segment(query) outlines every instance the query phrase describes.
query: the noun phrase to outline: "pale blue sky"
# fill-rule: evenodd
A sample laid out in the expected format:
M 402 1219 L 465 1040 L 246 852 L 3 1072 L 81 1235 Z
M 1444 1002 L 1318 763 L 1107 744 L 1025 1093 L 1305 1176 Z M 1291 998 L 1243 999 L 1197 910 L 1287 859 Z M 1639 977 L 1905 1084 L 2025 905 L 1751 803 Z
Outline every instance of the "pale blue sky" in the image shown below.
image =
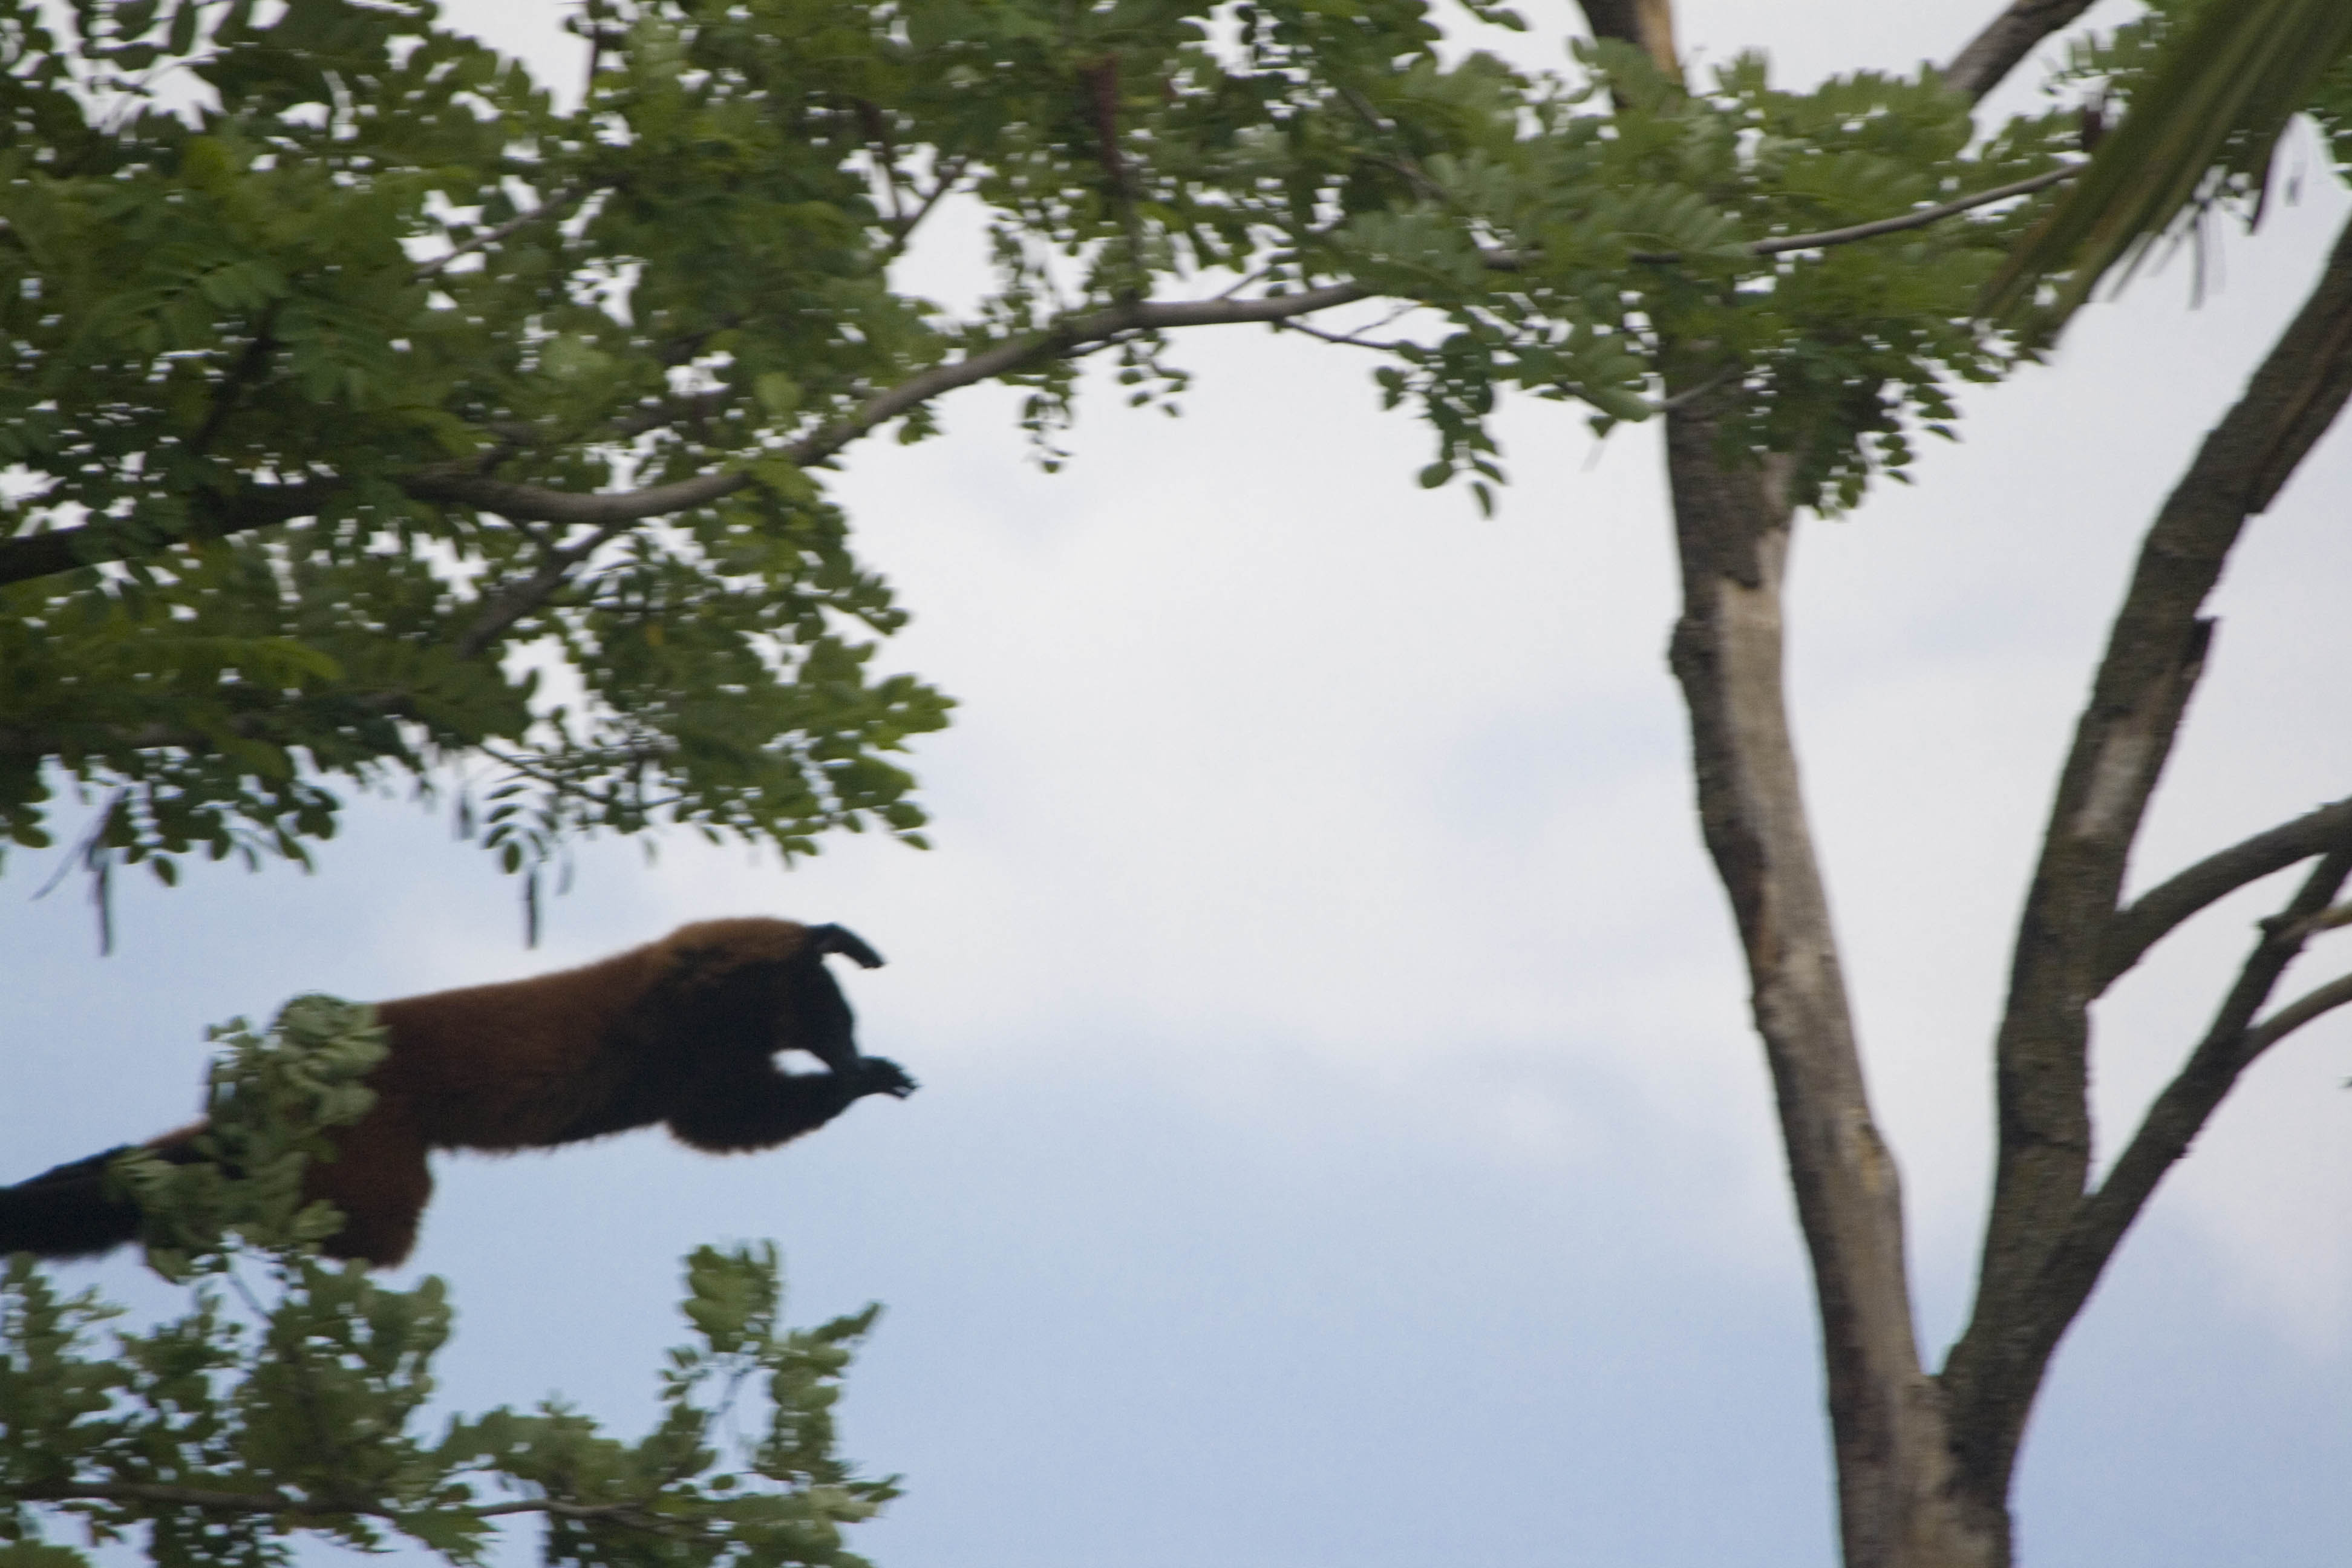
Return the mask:
M 869 1048 L 901 1058 L 926 1086 L 773 1154 L 717 1162 L 645 1133 L 546 1157 L 446 1161 L 415 1267 L 449 1279 L 462 1318 L 444 1373 L 454 1405 L 529 1401 L 553 1388 L 624 1424 L 644 1415 L 684 1250 L 705 1239 L 772 1235 L 784 1247 L 802 1320 L 882 1299 L 890 1310 L 850 1386 L 845 1447 L 873 1469 L 907 1471 L 910 1495 L 863 1538 L 883 1568 L 1361 1568 L 1826 1563 L 1832 1536 L 1813 1326 L 1734 946 L 1690 814 L 1680 712 L 1662 657 L 1674 597 L 1654 438 L 1623 430 L 1597 456 L 1575 415 L 1549 405 L 1506 416 L 1515 484 L 1497 521 L 1412 486 L 1422 432 L 1376 410 L 1366 362 L 1234 329 L 1178 344 L 1199 377 L 1181 422 L 1090 405 L 1063 476 L 1025 466 L 1006 399 L 979 393 L 945 406 L 946 439 L 858 453 L 842 484 L 862 542 L 917 617 L 884 658 L 961 697 L 957 728 L 917 753 L 940 848 L 849 840 L 793 872 L 675 841 L 650 870 L 625 847 L 590 853 L 540 952 L 524 952 L 511 889 L 436 817 L 394 803 L 361 808 L 316 875 L 201 870 L 180 891 L 126 890 L 115 957 L 99 960 L 73 885 L 34 905 L 43 858 L 14 860 L 0 897 L 11 1085 L 0 1100 L 1 1179 L 185 1120 L 205 1025 L 311 988 L 373 999 L 593 958 L 701 915 L 760 911 L 850 923 L 893 961 L 847 980 Z M 2139 526 L 2303 288 L 2346 205 L 2318 175 L 2254 242 L 2227 247 L 2223 290 L 2192 313 L 2179 268 L 2089 313 L 2054 366 L 1972 398 L 1962 447 L 1929 444 L 1919 481 L 1799 542 L 1791 683 L 1878 1102 L 1908 1184 L 1924 1340 L 1940 1347 L 1961 1313 L 1987 1169 L 1988 1036 L 2038 816 Z M 2337 1566 L 2352 1545 L 2352 1019 L 2338 1017 L 2267 1061 L 2168 1184 L 2064 1351 L 2027 1450 L 2021 1495 L 2027 1564 Z M 2139 880 L 2352 787 L 2344 701 L 2352 458 L 2338 433 L 2252 534 L 2224 588 L 2218 650 L 2150 834 Z M 2101 1014 L 2101 1111 L 2111 1130 L 2169 1070 L 2259 907 L 2233 903 L 2172 943 Z M 1685 41 L 1714 58 L 1759 45 L 1795 76 L 1949 53 L 1980 7 L 1691 6 Z M 69 1275 L 140 1291 L 120 1258 Z

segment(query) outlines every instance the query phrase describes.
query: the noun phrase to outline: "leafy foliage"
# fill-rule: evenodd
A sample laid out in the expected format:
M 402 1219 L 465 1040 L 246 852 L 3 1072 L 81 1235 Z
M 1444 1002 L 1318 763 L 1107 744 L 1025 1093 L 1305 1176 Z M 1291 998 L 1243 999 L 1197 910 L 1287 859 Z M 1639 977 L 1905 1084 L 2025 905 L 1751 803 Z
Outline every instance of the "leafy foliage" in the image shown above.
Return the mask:
M 478 752 L 496 759 L 481 826 L 510 869 L 539 864 L 567 833 L 676 823 L 806 852 L 822 828 L 874 823 L 911 837 L 922 819 L 889 752 L 944 721 L 944 700 L 908 678 L 869 679 L 870 635 L 900 624 L 885 586 L 849 557 L 839 514 L 793 467 L 588 551 L 597 528 L 519 522 L 432 492 L 431 479 L 485 475 L 586 497 L 623 479 L 656 483 L 710 461 L 750 465 L 793 419 L 929 351 L 913 310 L 884 288 L 862 232 L 864 183 L 765 72 L 833 26 L 828 7 L 771 6 L 758 69 L 698 80 L 674 21 L 647 17 L 585 111 L 561 116 L 518 67 L 436 26 L 431 6 L 297 0 L 264 24 L 248 3 L 81 3 L 68 45 L 30 1 L 0 9 L 8 62 L 0 312 L 10 371 L 0 398 L 0 460 L 16 465 L 16 535 L 66 529 L 85 568 L 0 588 L 0 820 L 20 845 L 44 842 L 45 763 L 108 793 L 90 853 L 170 868 L 187 850 L 296 857 L 331 830 L 337 801 L 322 774 L 369 784 Z M 199 103 L 170 113 L 152 97 L 171 65 L 203 85 Z M 569 551 L 582 561 L 536 601 L 501 602 Z M 299 519 L 260 533 L 233 531 L 255 516 Z M 541 216 L 491 245 L 521 206 Z
M 360 1266 L 329 1267 L 314 1249 L 341 1216 L 300 1200 L 300 1173 L 323 1128 L 356 1119 L 369 1101 L 360 1079 L 382 1053 L 369 1010 L 314 995 L 291 1002 L 266 1038 L 236 1022 L 213 1037 L 228 1047 L 213 1070 L 206 1163 L 177 1164 L 130 1155 L 118 1170 L 148 1213 L 150 1265 L 191 1288 L 189 1310 L 143 1331 L 100 1331 L 121 1313 L 89 1292 L 63 1297 L 29 1258 L 10 1259 L 0 1276 L 0 1564 L 62 1568 L 91 1559 L 49 1536 L 71 1520 L 92 1545 L 139 1536 L 152 1562 L 190 1567 L 285 1563 L 304 1534 L 376 1551 L 401 1536 L 457 1563 L 479 1563 L 505 1517 L 543 1517 L 549 1563 L 862 1566 L 841 1534 L 897 1494 L 891 1480 L 861 1480 L 835 1455 L 832 1408 L 853 1347 L 874 1322 L 876 1308 L 805 1331 L 784 1330 L 773 1247 L 691 1255 L 684 1306 L 697 1340 L 671 1352 L 661 1376 L 662 1415 L 647 1436 L 628 1444 L 560 1405 L 450 1419 L 436 1437 L 416 1430 L 435 1389 L 431 1361 L 449 1334 L 452 1312 L 438 1279 L 403 1292 L 375 1284 Z M 717 1433 L 742 1425 L 751 1405 L 765 1421 L 723 1453 Z
M 425 0 L 289 0 L 268 20 L 250 0 L 78 0 L 64 28 L 33 0 L 1 0 L 0 458 L 11 516 L 0 537 L 0 833 L 45 845 L 60 775 L 100 808 L 82 858 L 94 872 L 141 860 L 169 879 L 181 855 L 304 858 L 352 785 L 458 784 L 460 814 L 510 869 L 533 876 L 578 835 L 675 826 L 803 854 L 826 828 L 874 826 L 919 841 L 922 818 L 895 753 L 945 719 L 946 700 L 909 677 L 871 675 L 874 645 L 903 615 L 854 554 L 822 475 L 838 451 L 885 424 L 920 439 L 940 393 L 992 375 L 1020 384 L 1042 459 L 1056 463 L 1082 357 L 1108 351 L 1136 402 L 1180 393 L 1167 332 L 1237 300 L 1265 320 L 1327 284 L 1388 295 L 1405 322 L 1380 350 L 1381 396 L 1422 414 L 1436 439 L 1425 484 L 1466 478 L 1483 505 L 1505 474 L 1486 419 L 1509 390 L 1586 404 L 1604 427 L 1706 391 L 1735 454 L 1796 453 L 1802 500 L 1839 509 L 1950 417 L 1950 383 L 2000 375 L 2017 351 L 1972 316 L 1975 297 L 2029 214 L 2014 204 L 1847 246 L 1776 243 L 1954 200 L 2052 167 L 2072 123 L 2032 118 L 1983 134 L 1933 78 L 1848 77 L 1795 94 L 1742 58 L 1688 92 L 1633 50 L 1603 44 L 1565 75 L 1528 75 L 1477 52 L 1448 61 L 1423 0 L 597 0 L 580 19 L 593 61 L 577 106 L 440 23 Z M 986 227 L 994 286 L 961 315 L 896 290 L 888 271 L 937 211 L 960 206 Z M 1187 297 L 1203 308 L 1178 320 L 1139 307 Z

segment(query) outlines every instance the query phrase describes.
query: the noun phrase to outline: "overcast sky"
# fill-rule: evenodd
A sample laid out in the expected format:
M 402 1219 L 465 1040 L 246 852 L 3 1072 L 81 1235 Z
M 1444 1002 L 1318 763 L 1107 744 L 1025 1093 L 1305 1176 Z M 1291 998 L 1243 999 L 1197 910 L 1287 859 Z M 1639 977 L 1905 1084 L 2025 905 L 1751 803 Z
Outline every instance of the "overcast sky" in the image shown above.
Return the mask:
M 1696 834 L 1681 710 L 1663 660 L 1675 594 L 1655 433 L 1629 428 L 1597 447 L 1572 411 L 1520 405 L 1501 419 L 1515 482 L 1495 520 L 1413 485 L 1423 432 L 1378 410 L 1366 360 L 1251 329 L 1180 341 L 1197 380 L 1181 421 L 1089 403 L 1061 476 L 1025 462 L 1010 398 L 978 391 L 944 406 L 945 439 L 856 453 L 839 491 L 916 620 L 880 657 L 957 695 L 957 726 L 916 753 L 938 848 L 848 839 L 794 869 L 684 843 L 596 848 L 527 952 L 512 888 L 439 816 L 398 802 L 361 806 L 314 875 L 204 870 L 173 893 L 130 885 L 103 960 L 76 886 L 30 903 L 48 864 L 15 858 L 0 895 L 11 1086 L 0 1098 L 1 1180 L 186 1119 L 211 1024 L 312 988 L 367 999 L 503 978 L 599 956 L 697 917 L 756 912 L 846 922 L 892 960 L 846 979 L 868 1049 L 900 1058 L 925 1085 L 776 1153 L 713 1161 L 646 1132 L 542 1157 L 446 1159 L 414 1266 L 449 1279 L 461 1318 L 443 1373 L 454 1406 L 564 1397 L 635 1431 L 677 1323 L 677 1258 L 701 1240 L 773 1236 L 785 1249 L 796 1320 L 888 1303 L 845 1405 L 845 1448 L 909 1492 L 860 1542 L 886 1568 L 1355 1568 L 1776 1565 L 1828 1562 L 1833 1537 L 1814 1326 L 1729 921 Z M 2086 313 L 2050 367 L 1969 397 L 1962 434 L 1850 519 L 1800 530 L 1790 672 L 1804 760 L 1881 1115 L 1904 1166 L 1924 1340 L 1938 1353 L 1960 1322 L 1987 1180 L 1990 1026 L 2041 814 L 2139 529 L 2305 288 L 2347 204 L 2306 149 L 2302 198 L 2223 252 L 2220 289 L 2192 310 L 2183 267 Z M 2341 1566 L 2352 1533 L 2352 1011 L 2266 1060 L 2170 1179 L 2063 1351 L 2026 1449 L 2020 1496 L 2028 1564 Z M 2219 642 L 2134 875 L 2135 884 L 2352 787 L 2342 672 L 2352 666 L 2352 452 L 2337 433 L 2247 537 L 2221 595 Z M 2100 1012 L 2096 1068 L 2104 1149 L 2179 1059 L 2273 888 L 2176 936 Z M 1949 55 L 1984 5 L 1685 6 L 1684 43 L 1701 60 L 1763 47 L 1784 80 Z M 544 49 L 546 15 L 515 4 L 486 15 L 509 47 Z M 127 1257 L 63 1272 L 152 1300 Z M 951 246 L 910 280 L 950 296 L 963 259 Z M 2352 962 L 2347 932 L 2305 975 Z

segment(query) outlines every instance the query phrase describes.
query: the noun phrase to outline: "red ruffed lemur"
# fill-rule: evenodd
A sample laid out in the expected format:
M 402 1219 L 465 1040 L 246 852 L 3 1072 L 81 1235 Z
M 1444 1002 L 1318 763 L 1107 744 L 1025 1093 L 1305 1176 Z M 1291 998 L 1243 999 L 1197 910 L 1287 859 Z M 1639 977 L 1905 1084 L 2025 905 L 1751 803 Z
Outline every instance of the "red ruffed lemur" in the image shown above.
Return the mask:
M 884 962 L 866 942 L 841 926 L 750 918 L 689 923 L 664 939 L 575 970 L 377 1004 L 389 1053 L 367 1079 L 376 1100 L 361 1121 L 327 1132 L 337 1154 L 305 1172 L 306 1194 L 331 1201 L 347 1216 L 343 1229 L 323 1245 L 329 1254 L 390 1267 L 408 1256 L 432 1188 L 427 1151 L 459 1148 L 499 1152 L 550 1147 L 663 1121 L 687 1145 L 720 1153 L 771 1148 L 821 1126 L 867 1094 L 908 1095 L 917 1085 L 895 1062 L 859 1054 L 851 1011 L 823 959 L 837 952 L 867 968 Z M 107 1167 L 121 1148 L 64 1165 L 0 1192 L 0 1251 L 69 1258 L 100 1253 L 137 1238 L 142 1217 L 134 1204 L 107 1190 Z M 826 1071 L 788 1074 L 772 1058 L 792 1049 L 815 1056 Z M 205 1129 L 201 1122 L 149 1142 L 168 1158 Z

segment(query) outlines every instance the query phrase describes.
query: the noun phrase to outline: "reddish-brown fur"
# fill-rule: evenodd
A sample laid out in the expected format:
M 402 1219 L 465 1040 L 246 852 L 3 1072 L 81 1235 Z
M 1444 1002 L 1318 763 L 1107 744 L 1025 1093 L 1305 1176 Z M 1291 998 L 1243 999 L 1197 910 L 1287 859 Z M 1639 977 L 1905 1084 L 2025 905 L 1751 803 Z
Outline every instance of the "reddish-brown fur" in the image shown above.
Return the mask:
M 849 1011 L 822 959 L 837 952 L 870 966 L 880 958 L 842 929 L 760 918 L 692 923 L 656 942 L 574 970 L 383 1003 L 376 1009 L 391 1049 L 369 1079 L 377 1100 L 361 1121 L 331 1133 L 338 1157 L 311 1166 L 305 1187 L 342 1209 L 347 1222 L 325 1250 L 385 1266 L 407 1257 L 432 1186 L 426 1152 L 455 1147 L 499 1152 L 556 1145 L 664 1121 L 688 1145 L 718 1152 L 772 1147 L 823 1124 L 866 1093 L 910 1093 L 915 1084 L 893 1063 L 857 1053 Z M 21 1223 L 24 1247 L 60 1257 L 101 1250 L 132 1237 L 137 1217 L 89 1199 L 83 1206 L 109 1222 L 59 1216 L 79 1164 L 0 1192 L 0 1251 L 8 1250 L 12 1209 L 39 1200 L 48 1211 Z M 785 1074 L 772 1058 L 792 1048 L 811 1052 L 827 1066 L 824 1073 Z M 201 1130 L 201 1124 L 154 1141 L 167 1149 Z

